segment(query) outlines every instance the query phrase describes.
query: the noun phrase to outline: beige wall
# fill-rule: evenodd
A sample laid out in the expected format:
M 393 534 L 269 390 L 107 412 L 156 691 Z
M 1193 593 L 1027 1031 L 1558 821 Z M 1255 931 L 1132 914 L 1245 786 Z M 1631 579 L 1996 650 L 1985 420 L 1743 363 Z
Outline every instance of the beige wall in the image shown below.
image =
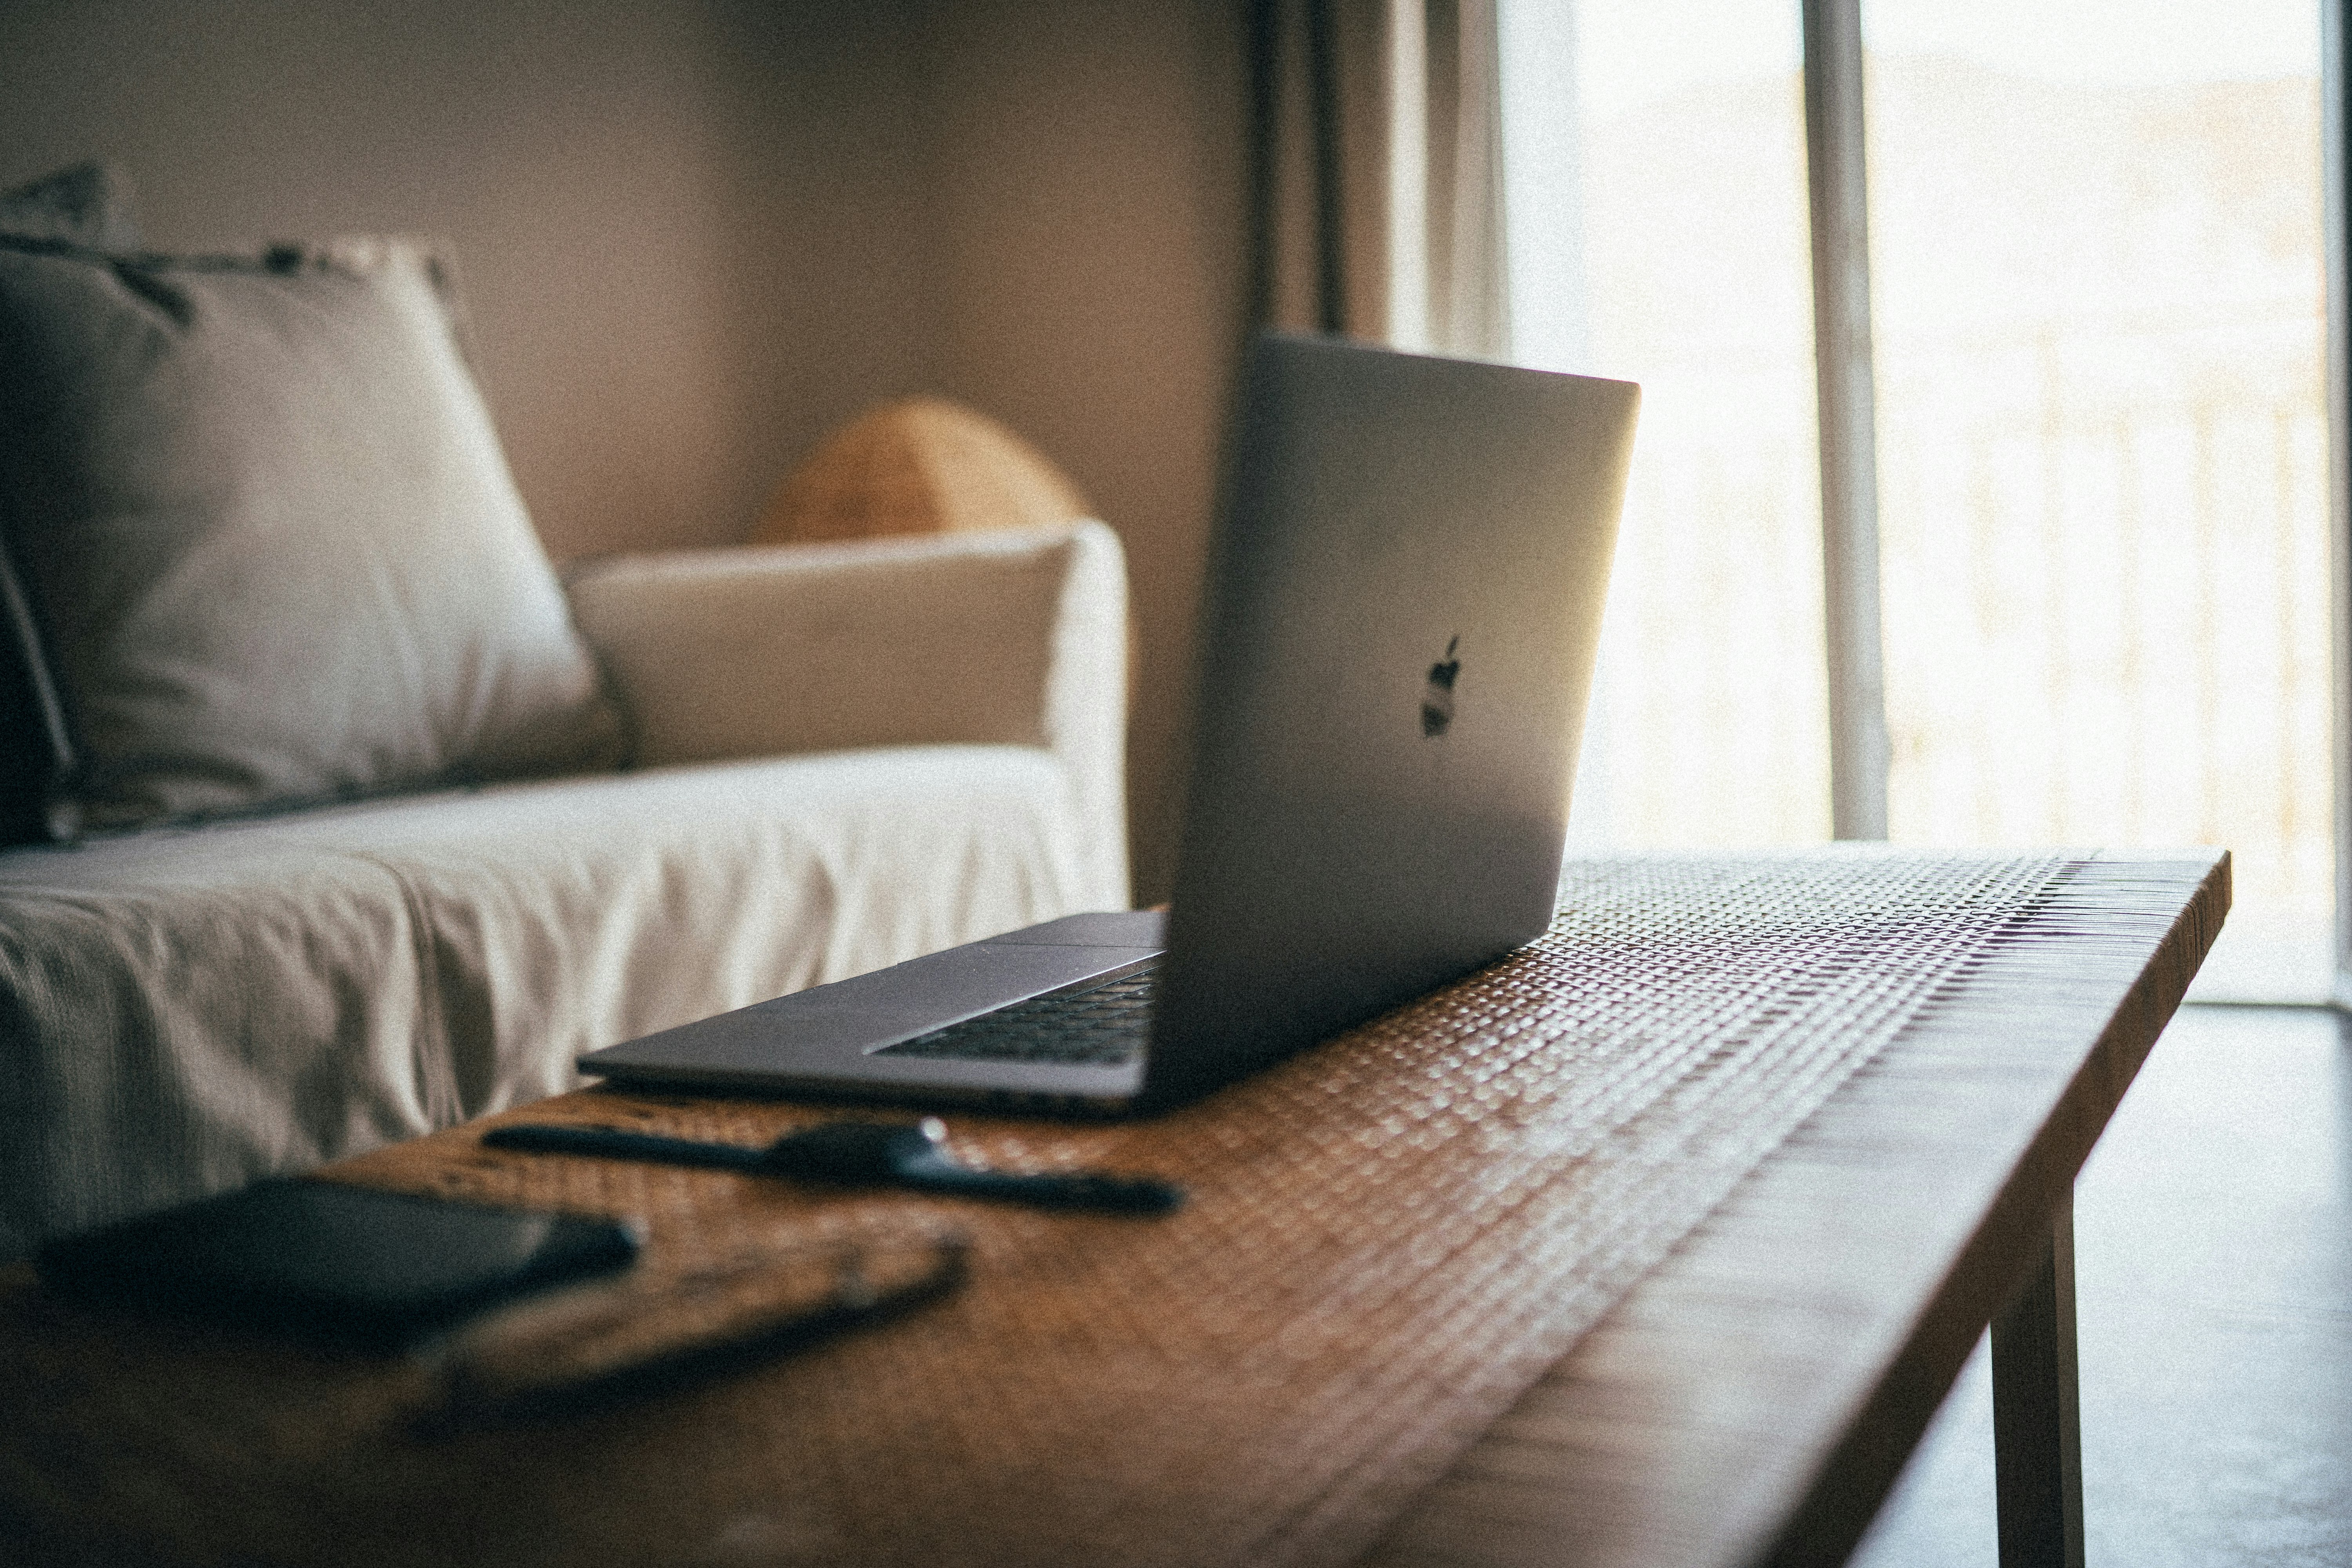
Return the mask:
M 1129 542 L 1144 656 L 1132 750 L 1139 892 L 1163 891 L 1192 605 L 1213 469 L 1213 431 L 1238 320 L 1242 160 L 1237 6 L 1218 3 L 817 0 L 0 0 L 0 184 L 100 154 L 131 172 L 151 241 L 175 249 L 391 229 L 444 236 L 458 247 L 494 412 L 528 502 L 552 554 L 732 542 L 792 462 L 827 427 L 877 398 L 925 388 L 961 396 L 1008 421 L 1067 466 Z
M 14 0 L 0 7 L 0 179 L 23 178 L 97 153 L 132 173 L 151 241 L 170 247 L 235 247 L 263 238 L 398 229 L 454 240 L 463 266 L 494 410 L 541 532 L 555 554 L 736 538 L 767 487 L 822 426 L 867 399 L 919 383 L 927 351 L 919 288 L 919 201 L 903 172 L 919 159 L 902 112 L 908 62 L 897 26 L 857 4 L 740 8 L 690 0 L 528 5 L 518 0 L 256 0 L 99 5 Z
M 1172 851 L 1194 605 L 1215 477 L 1218 427 L 1241 328 L 1244 216 L 1244 72 L 1236 5 L 961 0 L 944 14 L 931 41 L 944 338 L 943 387 L 1029 435 L 1067 468 L 1128 543 L 1141 653 L 1130 746 L 1138 892 L 1147 901 L 1164 896 Z

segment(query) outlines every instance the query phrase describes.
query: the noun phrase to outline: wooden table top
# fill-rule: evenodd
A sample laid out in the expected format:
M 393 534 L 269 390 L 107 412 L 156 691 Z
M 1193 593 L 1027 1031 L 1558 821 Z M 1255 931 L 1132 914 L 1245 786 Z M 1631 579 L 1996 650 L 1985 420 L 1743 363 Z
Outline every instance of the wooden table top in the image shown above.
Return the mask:
M 883 1194 L 836 1194 L 722 1173 L 488 1152 L 467 1127 L 346 1163 L 331 1175 L 452 1195 L 645 1216 L 656 1275 L 777 1235 L 845 1234 L 948 1215 L 975 1236 L 971 1286 L 919 1316 L 680 1394 L 587 1419 L 420 1442 L 411 1433 L 419 1373 L 49 1302 L 22 1270 L 0 1279 L 0 1541 L 61 1561 L 707 1563 L 1412 1563 L 1697 1565 L 1843 1560 L 1986 1322 L 2033 1263 L 2052 1213 L 2216 934 L 2229 899 L 2227 857 L 2062 857 L 2032 861 L 1832 853 L 1821 856 L 1638 858 L 1571 869 L 1572 909 L 1538 948 L 1170 1118 L 1103 1129 L 956 1118 L 957 1143 L 993 1163 L 1126 1166 L 1183 1179 L 1195 1202 L 1164 1223 L 1080 1217 Z M 782 1103 L 586 1093 L 512 1113 L 753 1142 L 828 1113 Z
M 2231 900 L 2227 854 L 2102 858 L 2117 896 L 2078 925 L 2054 910 L 2042 940 L 1994 956 L 1969 994 L 1899 1037 L 1840 1089 L 1391 1527 L 1367 1563 L 1643 1568 L 1845 1562 L 1980 1336 L 2047 1247 L 2050 1221 L 2218 934 Z

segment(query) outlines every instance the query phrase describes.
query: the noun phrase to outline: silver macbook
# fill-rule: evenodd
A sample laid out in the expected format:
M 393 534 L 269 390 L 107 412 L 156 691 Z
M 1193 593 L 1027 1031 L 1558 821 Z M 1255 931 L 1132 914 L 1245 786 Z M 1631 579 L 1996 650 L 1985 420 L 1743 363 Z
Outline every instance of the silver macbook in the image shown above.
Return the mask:
M 648 1036 L 580 1058 L 583 1071 L 628 1083 L 1095 1115 L 1155 1110 L 1196 1098 L 1496 959 L 1540 934 L 1552 913 L 1572 770 L 1591 678 L 1639 396 L 1633 384 L 1267 334 L 1252 343 L 1236 401 L 1224 500 L 1201 625 L 1193 760 L 1171 911 L 1078 914 Z

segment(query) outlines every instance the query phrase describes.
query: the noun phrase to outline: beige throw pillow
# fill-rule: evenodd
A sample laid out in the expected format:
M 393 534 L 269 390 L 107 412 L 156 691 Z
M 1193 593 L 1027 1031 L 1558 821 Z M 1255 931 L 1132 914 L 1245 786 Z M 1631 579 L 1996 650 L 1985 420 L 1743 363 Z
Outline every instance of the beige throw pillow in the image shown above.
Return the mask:
M 616 760 L 620 733 L 458 352 L 429 251 L 404 241 L 247 258 L 127 257 L 0 238 L 0 542 L 30 605 L 37 660 L 58 691 L 72 755 L 48 792 L 55 837 L 455 782 L 595 767 Z

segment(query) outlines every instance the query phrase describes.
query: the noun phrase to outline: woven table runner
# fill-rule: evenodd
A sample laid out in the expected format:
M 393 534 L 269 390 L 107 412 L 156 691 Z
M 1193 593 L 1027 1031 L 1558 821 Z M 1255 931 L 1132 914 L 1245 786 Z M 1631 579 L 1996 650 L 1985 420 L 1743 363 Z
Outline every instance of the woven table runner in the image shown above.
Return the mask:
M 1348 1561 L 1857 1068 L 1957 989 L 2003 935 L 2028 926 L 2063 889 L 2076 861 L 1862 852 L 1745 858 L 1660 857 L 1571 862 L 1551 931 L 1524 952 L 1188 1110 L 1154 1121 L 1098 1128 L 955 1117 L 957 1152 L 993 1164 L 1148 1171 L 1187 1184 L 1189 1206 L 1160 1222 L 1054 1214 L 892 1194 L 844 1195 L 724 1173 L 485 1151 L 469 1127 L 345 1163 L 347 1180 L 645 1218 L 648 1269 L 684 1269 L 755 1246 L 926 1216 L 950 1217 L 973 1237 L 973 1276 L 961 1293 L 918 1315 L 741 1374 L 595 1416 L 425 1440 L 406 1430 L 396 1374 L 317 1355 L 215 1343 L 198 1331 L 89 1329 L 23 1289 L 0 1298 L 0 1384 L 18 1379 L 29 1427 L 0 1440 L 0 1484 L 75 1516 L 134 1515 L 150 1540 L 202 1559 L 204 1542 L 235 1539 L 238 1561 L 996 1564 L 1326 1563 Z M 751 1143 L 835 1113 L 801 1105 L 585 1091 L 520 1114 Z M 139 1473 L 135 1497 L 78 1479 L 115 1460 Z M 43 1468 L 60 1442 L 79 1445 L 74 1467 Z

